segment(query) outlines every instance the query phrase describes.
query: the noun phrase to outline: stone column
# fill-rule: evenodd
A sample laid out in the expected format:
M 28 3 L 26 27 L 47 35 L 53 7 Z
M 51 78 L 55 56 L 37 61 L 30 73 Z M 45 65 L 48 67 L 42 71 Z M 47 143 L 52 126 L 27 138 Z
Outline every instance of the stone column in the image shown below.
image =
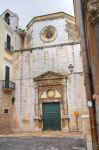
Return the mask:
M 35 117 L 39 116 L 38 115 L 38 89 L 36 85 L 35 87 Z
M 35 111 L 35 119 L 34 117 L 35 124 L 35 131 L 40 131 L 42 129 L 40 129 L 39 116 L 39 109 L 38 104 L 39 106 L 38 101 L 38 88 L 39 87 L 35 86 L 35 107 L 34 105 L 35 109 L 34 107 Z
M 67 93 L 67 79 L 64 79 L 63 82 L 63 94 L 64 92 L 63 101 L 63 108 L 62 121 L 63 122 L 62 125 L 63 123 L 62 130 L 64 132 L 69 132 L 69 121 L 68 110 L 68 106 Z

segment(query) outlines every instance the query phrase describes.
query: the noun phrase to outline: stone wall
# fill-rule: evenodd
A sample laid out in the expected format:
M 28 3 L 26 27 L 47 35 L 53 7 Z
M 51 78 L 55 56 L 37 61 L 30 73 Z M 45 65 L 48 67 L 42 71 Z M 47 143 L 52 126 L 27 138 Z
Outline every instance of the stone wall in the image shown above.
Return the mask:
M 6 114 L 2 114 L 2 116 L 0 113 L 0 134 L 7 134 L 11 132 L 12 131 L 11 122 L 11 116 Z
M 12 118 L 13 118 L 13 107 L 11 107 L 8 109 L 8 113 L 4 113 L 3 107 L 2 110 L 0 111 L 0 134 L 8 134 L 12 132 L 12 123 L 14 123 L 12 122 Z M 7 109 L 8 107 L 6 107 Z M 2 111 L 2 112 L 1 112 Z
M 59 47 L 50 48 L 40 49 L 29 51 L 29 50 L 21 52 L 15 52 L 14 55 L 14 71 L 15 77 L 14 75 L 14 80 L 16 84 L 15 99 L 16 99 L 15 103 L 16 111 L 15 113 L 18 119 L 18 123 L 19 125 L 18 130 L 34 130 L 35 128 L 34 119 L 35 121 L 35 106 L 36 100 L 38 96 L 36 87 L 36 83 L 34 82 L 34 78 L 48 71 L 50 71 L 63 74 L 64 75 L 68 76 L 67 82 L 68 83 L 64 82 L 63 83 L 66 89 L 67 86 L 67 91 L 68 108 L 68 112 L 70 120 L 70 129 L 72 130 L 76 130 L 76 124 L 75 119 L 74 112 L 77 111 L 79 112 L 79 116 L 78 121 L 79 130 L 82 130 L 81 119 L 81 115 L 83 114 L 87 114 L 88 112 L 86 104 L 86 100 L 84 82 L 83 72 L 81 55 L 80 54 L 80 46 L 81 45 L 77 44 L 75 45 L 71 45 Z M 69 64 L 73 64 L 74 68 L 74 71 L 71 75 L 68 69 Z

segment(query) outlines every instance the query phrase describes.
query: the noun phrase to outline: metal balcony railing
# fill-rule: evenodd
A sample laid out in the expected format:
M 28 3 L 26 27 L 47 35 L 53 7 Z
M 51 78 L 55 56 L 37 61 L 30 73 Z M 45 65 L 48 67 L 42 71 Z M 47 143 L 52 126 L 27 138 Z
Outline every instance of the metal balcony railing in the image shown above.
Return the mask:
M 10 81 L 2 80 L 2 88 L 8 90 L 6 89 L 11 90 L 15 90 L 15 83 Z
M 6 42 L 4 44 L 5 49 L 8 51 L 12 52 L 13 50 L 13 46 L 12 46 Z

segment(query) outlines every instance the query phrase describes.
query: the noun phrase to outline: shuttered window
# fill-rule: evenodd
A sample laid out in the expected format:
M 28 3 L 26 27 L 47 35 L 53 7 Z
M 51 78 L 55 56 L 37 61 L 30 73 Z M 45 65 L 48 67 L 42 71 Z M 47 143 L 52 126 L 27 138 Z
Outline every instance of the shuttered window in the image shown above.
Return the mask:
M 11 38 L 7 33 L 7 49 L 11 50 L 10 49 L 11 45 Z
M 8 88 L 9 88 L 9 84 L 10 76 L 10 67 L 6 66 L 5 67 L 5 87 Z
M 5 67 L 5 80 L 8 81 L 9 81 L 10 73 L 10 67 L 6 66 Z

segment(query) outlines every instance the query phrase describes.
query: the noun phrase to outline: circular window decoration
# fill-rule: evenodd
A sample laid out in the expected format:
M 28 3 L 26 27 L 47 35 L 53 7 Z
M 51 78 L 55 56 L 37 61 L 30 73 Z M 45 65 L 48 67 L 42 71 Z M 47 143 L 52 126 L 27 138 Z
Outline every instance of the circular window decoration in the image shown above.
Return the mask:
M 52 31 L 48 31 L 46 34 L 46 38 L 49 39 L 51 39 L 53 36 L 53 32 Z
M 51 89 L 50 88 L 47 92 L 47 93 L 48 98 L 52 98 L 55 97 L 55 91 Z
M 57 31 L 55 27 L 51 26 L 48 26 L 44 28 L 41 30 L 40 36 L 42 41 L 46 42 L 50 42 L 55 40 L 57 36 Z

